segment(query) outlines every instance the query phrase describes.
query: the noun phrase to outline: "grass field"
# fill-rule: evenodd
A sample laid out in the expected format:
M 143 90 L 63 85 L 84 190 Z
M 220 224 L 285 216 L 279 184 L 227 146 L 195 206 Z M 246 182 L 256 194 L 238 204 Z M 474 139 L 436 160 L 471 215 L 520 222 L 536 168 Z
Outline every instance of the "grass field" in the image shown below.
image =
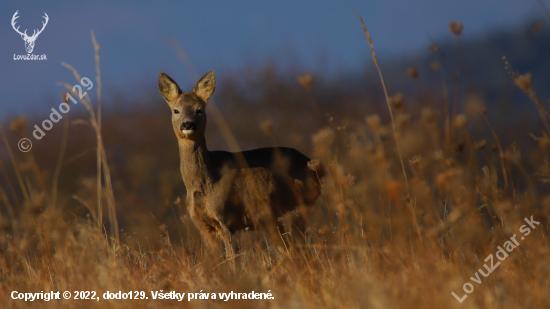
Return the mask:
M 294 77 L 302 106 L 283 105 L 281 113 L 287 117 L 261 122 L 247 112 L 224 115 L 230 129 L 240 125 L 255 134 L 252 140 L 298 148 L 324 164 L 329 175 L 323 180 L 323 192 L 309 218 L 307 245 L 297 245 L 285 234 L 286 247 L 277 247 L 260 233 L 242 233 L 238 239 L 242 246 L 238 255 L 228 262 L 222 252 L 208 253 L 184 206 L 184 187 L 178 168 L 178 153 L 167 110 L 159 95 L 154 98 L 160 112 L 134 112 L 100 115 L 99 45 L 95 44 L 98 78 L 94 80 L 97 99 L 84 98 L 79 104 L 86 105 L 87 115 L 75 113 L 75 120 L 63 120 L 48 134 L 49 144 L 37 143 L 29 153 L 20 153 L 14 146 L 21 136 L 30 134 L 33 125 L 21 117 L 2 127 L 2 146 L 0 192 L 0 302 L 3 308 L 43 307 L 48 308 L 96 307 L 101 308 L 227 307 L 246 308 L 549 308 L 550 272 L 548 238 L 550 161 L 550 116 L 547 105 L 536 96 L 529 73 L 518 74 L 506 63 L 514 84 L 527 95 L 539 113 L 542 133 L 522 131 L 525 140 L 512 142 L 493 128 L 488 116 L 493 112 L 474 102 L 462 102 L 469 96 L 459 93 L 460 67 L 444 71 L 434 63 L 432 69 L 441 71 L 449 86 L 434 95 L 431 104 L 415 103 L 405 94 L 389 93 L 386 100 L 376 103 L 381 114 L 339 115 L 320 109 L 315 92 L 315 78 L 307 74 Z M 248 137 L 239 129 L 220 133 L 222 117 L 210 123 L 208 140 L 217 145 L 229 136 L 246 145 Z M 104 293 L 132 292 L 133 299 L 63 300 L 63 291 L 69 291 L 73 299 L 77 291 L 94 291 L 77 296 L 103 298 Z M 13 293 L 61 292 L 61 300 L 47 301 L 12 299 Z M 223 300 L 218 293 L 271 293 L 273 299 L 251 300 L 237 299 Z M 153 293 L 185 293 L 183 300 L 153 299 Z M 449 29 L 459 41 L 462 25 L 454 22 Z M 411 68 L 408 74 L 415 80 L 415 69 Z M 282 89 L 266 87 L 268 93 Z M 468 115 L 461 113 L 468 104 Z

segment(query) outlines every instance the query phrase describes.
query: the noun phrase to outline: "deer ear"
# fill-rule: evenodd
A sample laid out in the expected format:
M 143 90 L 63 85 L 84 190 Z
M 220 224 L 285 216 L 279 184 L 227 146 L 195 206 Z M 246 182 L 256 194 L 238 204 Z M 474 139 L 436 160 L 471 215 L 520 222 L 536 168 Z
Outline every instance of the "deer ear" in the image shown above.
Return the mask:
M 176 82 L 170 78 L 166 73 L 160 73 L 158 78 L 159 88 L 160 94 L 172 108 L 174 101 L 182 92 Z
M 213 93 L 214 93 L 216 85 L 215 74 L 213 71 L 210 71 L 204 75 L 198 82 L 193 91 L 196 95 L 200 97 L 206 103 Z

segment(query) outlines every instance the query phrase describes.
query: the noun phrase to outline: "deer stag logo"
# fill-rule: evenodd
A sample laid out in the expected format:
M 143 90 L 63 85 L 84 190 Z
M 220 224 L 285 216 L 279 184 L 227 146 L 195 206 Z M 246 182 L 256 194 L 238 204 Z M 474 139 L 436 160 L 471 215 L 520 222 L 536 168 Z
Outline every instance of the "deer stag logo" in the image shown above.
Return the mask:
M 42 29 L 37 32 L 33 29 L 33 35 L 29 37 L 26 33 L 27 29 L 23 33 L 19 31 L 19 26 L 15 27 L 16 22 L 15 20 L 21 16 L 17 16 L 18 12 L 19 11 L 16 11 L 12 18 L 12 19 L 11 23 L 14 30 L 21 35 L 22 38 L 25 42 L 25 46 L 27 53 L 31 54 L 33 50 L 35 45 L 35 41 L 40 33 L 43 31 L 48 22 L 49 18 L 47 14 L 45 12 L 45 16 L 42 16 L 45 18 L 45 22 L 41 22 L 44 24 L 43 25 Z

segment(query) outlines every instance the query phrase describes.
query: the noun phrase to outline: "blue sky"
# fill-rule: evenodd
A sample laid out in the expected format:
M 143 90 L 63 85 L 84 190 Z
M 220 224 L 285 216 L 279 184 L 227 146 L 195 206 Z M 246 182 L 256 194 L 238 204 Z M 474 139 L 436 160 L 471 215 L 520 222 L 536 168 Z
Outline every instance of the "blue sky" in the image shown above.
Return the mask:
M 531 18 L 543 16 L 536 0 L 454 0 L 316 1 L 285 0 L 273 1 L 244 0 L 230 1 L 101 1 L 3 1 L 0 5 L 0 34 L 2 41 L 0 52 L 0 120 L 17 113 L 44 114 L 61 102 L 58 80 L 74 84 L 72 73 L 60 65 L 63 60 L 77 68 L 80 74 L 95 80 L 93 49 L 89 31 L 94 30 L 99 43 L 104 96 L 120 90 L 131 96 L 140 94 L 144 87 L 156 88 L 158 72 L 165 71 L 185 87 L 190 87 L 193 81 L 167 41 L 175 39 L 185 51 L 199 74 L 213 69 L 220 75 L 247 65 L 261 65 L 269 59 L 284 67 L 297 63 L 312 70 L 323 66 L 332 74 L 342 71 L 361 68 L 370 56 L 364 35 L 353 10 L 358 11 L 369 28 L 380 58 L 398 58 L 423 51 L 429 44 L 429 36 L 439 41 L 449 37 L 448 24 L 450 20 L 460 20 L 465 24 L 464 38 L 479 36 L 494 29 L 515 27 Z M 42 26 L 44 11 L 49 15 L 49 23 L 37 39 L 33 54 L 47 54 L 47 61 L 15 61 L 13 56 L 26 54 L 24 42 L 10 25 L 11 18 L 18 9 L 20 17 L 16 23 L 29 34 Z

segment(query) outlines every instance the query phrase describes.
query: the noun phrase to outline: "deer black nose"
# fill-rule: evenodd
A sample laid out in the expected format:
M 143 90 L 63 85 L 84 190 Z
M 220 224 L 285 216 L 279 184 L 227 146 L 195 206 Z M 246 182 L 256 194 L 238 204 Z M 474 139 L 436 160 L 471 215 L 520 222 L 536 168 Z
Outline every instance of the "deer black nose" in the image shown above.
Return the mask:
M 196 129 L 196 125 L 192 122 L 185 122 L 181 124 L 180 129 L 181 130 L 194 130 Z

